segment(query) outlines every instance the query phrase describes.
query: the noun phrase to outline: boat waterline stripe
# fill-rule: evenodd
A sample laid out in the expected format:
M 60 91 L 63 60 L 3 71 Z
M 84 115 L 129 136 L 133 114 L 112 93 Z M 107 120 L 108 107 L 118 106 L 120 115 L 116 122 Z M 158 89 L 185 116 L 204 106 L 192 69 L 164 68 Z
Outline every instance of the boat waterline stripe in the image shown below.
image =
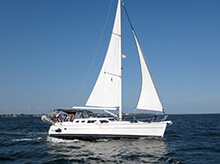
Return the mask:
M 101 138 L 133 138 L 148 137 L 161 137 L 163 136 L 157 135 L 122 135 L 118 134 L 120 135 L 104 134 L 79 134 L 81 135 L 77 134 L 52 134 L 48 135 L 51 137 L 64 138 L 96 138 L 94 137 Z

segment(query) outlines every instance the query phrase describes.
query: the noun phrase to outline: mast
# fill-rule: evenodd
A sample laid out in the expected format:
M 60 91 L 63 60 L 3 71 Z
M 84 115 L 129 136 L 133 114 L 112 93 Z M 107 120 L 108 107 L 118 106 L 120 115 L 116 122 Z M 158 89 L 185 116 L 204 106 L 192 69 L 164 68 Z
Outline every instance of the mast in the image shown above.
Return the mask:
M 119 101 L 119 120 L 122 120 L 122 58 L 121 56 L 122 52 L 121 48 L 122 50 L 121 41 L 121 36 L 120 34 L 119 42 L 119 46 L 120 62 L 121 67 L 120 72 L 120 76 L 121 80 L 120 81 L 120 85 L 121 87 L 120 86 Z M 119 18 L 119 32 L 121 35 L 121 0 L 118 0 L 118 11 L 119 9 L 118 13 L 119 15 L 118 14 Z

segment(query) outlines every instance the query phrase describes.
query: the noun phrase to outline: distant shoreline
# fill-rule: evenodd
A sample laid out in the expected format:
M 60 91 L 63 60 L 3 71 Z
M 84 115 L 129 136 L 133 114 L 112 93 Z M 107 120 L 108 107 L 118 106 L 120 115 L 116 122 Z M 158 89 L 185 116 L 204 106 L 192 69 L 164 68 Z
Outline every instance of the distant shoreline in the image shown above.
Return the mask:
M 44 114 L 1 114 L 0 117 L 40 117 Z
M 0 117 L 40 117 L 45 114 L 0 114 Z M 165 114 L 168 115 L 210 115 L 208 114 L 212 115 L 216 114 L 220 114 L 220 113 L 185 113 L 185 114 L 183 113 L 181 114 Z M 124 116 L 133 115 L 156 115 L 152 113 L 123 113 Z M 97 114 L 97 116 L 106 116 L 109 114 Z M 156 114 L 158 115 L 163 115 L 161 114 Z

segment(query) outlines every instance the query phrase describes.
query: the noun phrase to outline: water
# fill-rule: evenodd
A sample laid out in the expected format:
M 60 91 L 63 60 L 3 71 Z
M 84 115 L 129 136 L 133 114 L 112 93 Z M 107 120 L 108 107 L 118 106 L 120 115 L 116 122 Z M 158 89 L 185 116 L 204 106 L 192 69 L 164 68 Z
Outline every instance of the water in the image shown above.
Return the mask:
M 0 117 L 0 163 L 72 163 L 188 163 L 219 163 L 220 159 L 220 114 L 212 114 L 208 115 L 171 115 L 169 118 L 175 123 L 168 127 L 163 140 L 161 139 L 126 139 L 112 140 L 104 139 L 95 141 L 65 140 L 52 138 L 47 136 L 47 133 L 49 126 L 41 122 L 40 118 L 29 117 L 27 118 L 6 118 Z

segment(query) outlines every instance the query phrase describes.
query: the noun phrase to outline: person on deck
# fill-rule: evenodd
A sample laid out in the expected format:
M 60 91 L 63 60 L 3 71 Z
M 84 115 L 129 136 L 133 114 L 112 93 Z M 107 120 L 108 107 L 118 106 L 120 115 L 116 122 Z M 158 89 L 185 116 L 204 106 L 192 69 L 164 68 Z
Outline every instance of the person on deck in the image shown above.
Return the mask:
M 61 115 L 62 121 L 63 122 L 64 122 L 66 118 L 66 115 L 64 114 Z
M 71 114 L 70 122 L 71 121 L 73 121 L 75 116 L 73 115 L 75 114 Z
M 71 117 L 71 114 L 68 114 L 65 120 L 66 121 L 70 121 Z
M 59 122 L 63 121 L 62 120 L 60 112 L 58 112 L 56 116 L 56 117 L 58 121 Z

